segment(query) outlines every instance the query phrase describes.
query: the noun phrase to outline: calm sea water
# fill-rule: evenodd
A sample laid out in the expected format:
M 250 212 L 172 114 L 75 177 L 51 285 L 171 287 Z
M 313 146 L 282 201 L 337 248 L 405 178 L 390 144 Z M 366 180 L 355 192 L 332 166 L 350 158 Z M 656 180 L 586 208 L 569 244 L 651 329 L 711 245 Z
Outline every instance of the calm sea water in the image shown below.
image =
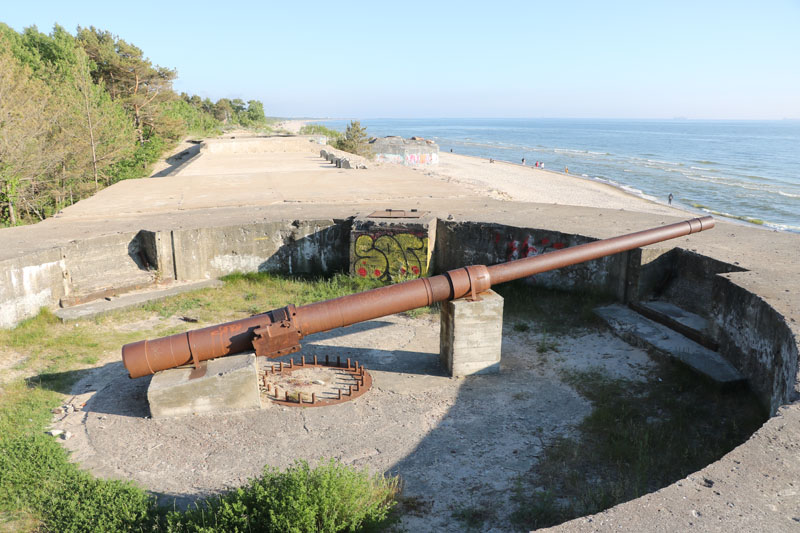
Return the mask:
M 714 214 L 755 221 L 777 229 L 800 232 L 800 121 L 585 120 L 581 119 L 371 119 L 361 121 L 370 136 L 400 135 L 404 137 L 417 136 L 435 140 L 443 151 L 519 163 L 524 156 L 528 165 L 540 160 L 548 170 L 563 171 L 568 166 L 569 173 L 610 183 L 637 195 L 663 202 L 673 193 L 675 204 Z M 323 121 L 326 126 L 344 131 L 347 121 Z

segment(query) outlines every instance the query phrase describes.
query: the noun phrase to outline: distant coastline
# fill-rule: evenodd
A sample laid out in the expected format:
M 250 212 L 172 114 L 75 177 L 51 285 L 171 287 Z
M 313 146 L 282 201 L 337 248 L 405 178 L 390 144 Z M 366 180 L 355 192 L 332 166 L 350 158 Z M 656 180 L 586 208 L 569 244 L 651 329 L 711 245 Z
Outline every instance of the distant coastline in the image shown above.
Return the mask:
M 670 193 L 674 196 L 673 205 L 691 213 L 709 214 L 770 229 L 800 233 L 800 178 L 796 174 L 798 163 L 794 147 L 800 144 L 800 124 L 795 121 L 731 121 L 528 119 L 370 119 L 361 121 L 371 135 L 421 136 L 436 141 L 443 152 L 496 160 L 518 165 L 523 156 L 529 165 L 538 160 L 544 162 L 546 170 L 562 177 L 565 166 L 570 176 L 605 184 L 638 198 L 667 206 Z M 335 129 L 343 129 L 344 120 L 323 119 L 307 121 L 323 123 Z

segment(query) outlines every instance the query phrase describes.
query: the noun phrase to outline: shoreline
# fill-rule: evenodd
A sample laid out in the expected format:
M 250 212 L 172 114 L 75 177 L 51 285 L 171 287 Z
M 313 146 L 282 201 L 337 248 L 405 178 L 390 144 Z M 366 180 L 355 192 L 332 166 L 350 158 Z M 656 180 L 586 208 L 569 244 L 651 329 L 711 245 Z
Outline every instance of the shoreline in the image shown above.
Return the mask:
M 632 182 L 623 175 L 617 175 L 600 177 L 593 174 L 596 170 L 592 166 L 580 165 L 581 171 L 567 174 L 559 170 L 563 168 L 563 160 L 562 165 L 552 166 L 544 171 L 549 172 L 563 180 L 569 177 L 580 178 L 589 182 L 607 185 L 634 198 L 683 213 L 695 215 L 710 215 L 737 225 L 754 226 L 767 230 L 796 234 L 800 234 L 800 225 L 794 224 L 792 219 L 787 219 L 775 214 L 779 222 L 770 218 L 769 213 L 757 208 L 737 209 L 734 205 L 727 206 L 732 202 L 722 201 L 723 206 L 713 205 L 719 202 L 703 201 L 705 193 L 684 198 L 676 198 L 671 205 L 667 200 L 668 190 L 662 187 L 649 188 L 658 191 L 658 196 L 642 189 L 645 184 L 637 184 L 637 178 Z M 484 150 L 480 156 L 463 154 L 456 152 L 452 154 L 487 161 L 492 155 L 493 150 Z M 502 183 L 494 179 L 481 185 L 490 189 L 506 190 Z M 522 167 L 517 158 L 512 161 L 500 159 L 511 154 L 498 154 L 501 158 L 495 158 L 495 162 Z M 384 124 L 382 132 L 386 134 L 395 133 L 389 129 L 390 124 Z M 447 172 L 442 173 L 461 182 L 460 176 Z M 402 131 L 404 135 L 413 135 L 412 131 L 408 128 Z M 440 152 L 442 156 L 449 154 L 443 147 Z M 577 205 L 593 205 L 585 200 Z M 569 205 L 570 201 L 555 201 Z M 574 182 L 579 187 L 583 187 L 579 182 Z M 720 189 L 716 194 L 725 194 Z M 708 193 L 713 196 L 714 188 Z M 512 194 L 512 198 L 521 198 Z M 648 208 L 640 208 L 648 212 Z
M 648 204 L 672 211 L 670 214 L 684 213 L 694 216 L 705 216 L 709 215 L 733 224 L 769 231 L 776 231 L 784 233 L 796 234 L 800 232 L 787 228 L 776 226 L 764 221 L 755 222 L 741 216 L 724 213 L 709 209 L 697 208 L 681 203 L 668 204 L 642 192 L 638 194 L 625 188 L 630 186 L 606 180 L 596 179 L 584 175 L 570 174 L 555 170 L 538 168 L 511 161 L 496 159 L 491 164 L 489 159 L 478 156 L 446 152 L 440 152 L 440 162 L 442 156 L 462 158 L 473 160 L 478 164 L 484 163 L 488 165 L 505 165 L 517 168 L 521 172 L 533 172 L 548 175 L 555 181 L 563 184 L 565 180 L 573 180 L 572 185 L 577 189 L 585 191 L 593 187 L 606 188 L 613 191 L 615 195 L 623 195 L 631 199 L 629 210 L 645 212 L 664 213 L 660 208 L 656 210 L 645 208 L 643 204 Z M 601 203 L 583 200 L 575 203 L 554 201 L 550 203 L 561 205 L 577 205 L 591 207 L 609 207 Z M 503 187 L 496 183 L 492 184 L 484 182 L 482 185 L 487 188 L 486 192 L 491 195 L 491 190 Z M 458 176 L 436 172 L 439 169 L 430 169 L 435 172 L 457 182 L 465 181 Z M 526 197 L 521 197 L 512 194 L 509 199 L 521 201 L 536 201 Z M 476 185 L 467 178 L 467 184 Z

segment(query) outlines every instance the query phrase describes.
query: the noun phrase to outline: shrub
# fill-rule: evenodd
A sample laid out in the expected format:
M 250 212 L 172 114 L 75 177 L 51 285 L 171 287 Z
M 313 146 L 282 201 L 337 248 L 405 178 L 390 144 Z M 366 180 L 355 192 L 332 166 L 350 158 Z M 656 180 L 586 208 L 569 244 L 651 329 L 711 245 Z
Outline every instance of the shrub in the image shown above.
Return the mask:
M 168 531 L 206 533 L 220 531 L 286 533 L 354 531 L 361 527 L 386 519 L 398 490 L 397 478 L 386 478 L 379 475 L 371 476 L 365 471 L 357 471 L 332 460 L 312 469 L 306 461 L 298 461 L 283 473 L 267 468 L 262 477 L 252 480 L 248 486 L 219 497 L 210 499 L 196 509 L 182 513 L 174 512 L 167 517 Z

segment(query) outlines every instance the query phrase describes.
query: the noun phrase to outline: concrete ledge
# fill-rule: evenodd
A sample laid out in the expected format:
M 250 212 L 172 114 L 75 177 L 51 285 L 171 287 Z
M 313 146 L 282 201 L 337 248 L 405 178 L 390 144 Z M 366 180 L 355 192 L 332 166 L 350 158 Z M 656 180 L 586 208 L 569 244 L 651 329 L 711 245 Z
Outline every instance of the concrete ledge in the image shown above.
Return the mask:
M 198 370 L 188 367 L 166 370 L 154 375 L 149 386 L 147 395 L 152 418 L 160 418 L 182 416 L 198 413 L 219 413 L 261 407 L 260 396 L 257 380 L 257 365 L 255 353 L 249 353 L 240 355 L 224 357 L 203 362 Z
M 104 299 L 71 307 L 56 310 L 55 315 L 63 321 L 76 320 L 101 315 L 116 310 L 130 307 L 147 302 L 159 300 L 182 293 L 205 288 L 222 286 L 224 282 L 214 279 L 197 282 L 180 284 L 161 289 L 127 294 L 109 299 Z

